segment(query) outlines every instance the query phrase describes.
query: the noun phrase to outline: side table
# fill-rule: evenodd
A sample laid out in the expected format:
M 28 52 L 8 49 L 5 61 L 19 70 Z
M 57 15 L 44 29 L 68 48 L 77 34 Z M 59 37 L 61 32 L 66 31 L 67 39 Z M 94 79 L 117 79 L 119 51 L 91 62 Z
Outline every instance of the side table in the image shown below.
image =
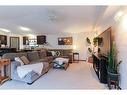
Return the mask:
M 0 59 L 0 84 L 4 83 L 6 81 L 11 79 L 11 63 L 9 59 Z M 8 70 L 5 69 L 8 68 Z M 3 68 L 3 69 L 2 70 L 2 68 Z M 9 72 L 6 72 L 7 71 Z
M 79 62 L 79 53 L 73 53 L 73 62 Z

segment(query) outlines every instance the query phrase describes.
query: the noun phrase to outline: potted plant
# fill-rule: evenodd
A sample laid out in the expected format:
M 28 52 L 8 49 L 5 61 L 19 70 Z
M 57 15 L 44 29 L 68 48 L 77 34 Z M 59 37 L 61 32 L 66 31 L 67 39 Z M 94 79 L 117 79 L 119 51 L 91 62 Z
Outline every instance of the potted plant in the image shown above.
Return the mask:
M 108 56 L 108 66 L 107 70 L 108 76 L 108 82 L 107 80 L 109 89 L 111 89 L 111 85 L 113 81 L 114 83 L 112 84 L 116 87 L 115 88 L 117 87 L 119 89 L 120 89 L 119 84 L 119 75 L 118 71 L 119 63 L 120 65 L 122 61 L 119 61 L 117 64 L 115 61 L 115 54 L 116 56 L 115 49 L 115 44 L 113 43 L 111 50 Z
M 103 38 L 101 37 L 96 37 L 93 39 L 93 43 L 96 47 L 96 45 L 100 46 L 102 44 L 103 40 Z

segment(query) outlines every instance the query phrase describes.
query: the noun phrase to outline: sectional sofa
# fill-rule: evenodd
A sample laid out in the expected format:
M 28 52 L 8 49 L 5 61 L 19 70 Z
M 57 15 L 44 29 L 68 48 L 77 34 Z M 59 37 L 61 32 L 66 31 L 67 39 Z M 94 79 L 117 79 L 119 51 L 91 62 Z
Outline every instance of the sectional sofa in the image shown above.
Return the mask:
M 48 55 L 47 56 L 46 50 L 41 50 L 43 51 L 36 51 L 28 52 L 12 53 L 7 53 L 2 56 L 2 58 L 3 58 L 7 59 L 6 58 L 11 60 L 11 78 L 12 80 L 16 80 L 20 81 L 25 82 L 28 84 L 31 84 L 41 76 L 48 72 L 49 70 L 52 66 L 52 65 L 51 63 L 54 58 L 52 57 L 54 56 Z M 14 60 L 16 56 L 17 57 L 21 57 L 23 56 L 27 57 L 27 59 L 31 62 L 28 64 L 35 64 L 39 62 L 43 62 L 43 69 L 41 75 L 37 74 L 36 72 L 32 71 L 29 73 L 22 79 L 18 76 L 17 71 L 17 67 L 21 65 L 19 62 Z

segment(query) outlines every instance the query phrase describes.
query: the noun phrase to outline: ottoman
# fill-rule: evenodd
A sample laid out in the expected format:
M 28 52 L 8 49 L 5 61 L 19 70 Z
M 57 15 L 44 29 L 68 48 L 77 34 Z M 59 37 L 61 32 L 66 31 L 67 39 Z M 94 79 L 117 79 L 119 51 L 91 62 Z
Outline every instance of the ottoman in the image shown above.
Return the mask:
M 66 70 L 68 68 L 69 64 L 69 59 L 67 58 L 56 58 L 53 62 L 53 68 L 58 69 L 62 69 Z

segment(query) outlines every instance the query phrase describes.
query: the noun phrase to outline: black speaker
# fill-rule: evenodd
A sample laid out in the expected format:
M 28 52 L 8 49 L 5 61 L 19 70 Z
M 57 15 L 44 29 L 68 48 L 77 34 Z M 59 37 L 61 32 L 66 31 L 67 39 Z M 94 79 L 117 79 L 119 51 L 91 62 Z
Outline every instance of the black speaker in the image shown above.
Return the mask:
M 46 36 L 44 35 L 38 35 L 37 38 L 37 43 L 38 45 L 42 45 L 46 43 Z
M 23 39 L 23 45 L 28 45 L 27 40 L 28 42 L 28 37 L 24 36 Z

